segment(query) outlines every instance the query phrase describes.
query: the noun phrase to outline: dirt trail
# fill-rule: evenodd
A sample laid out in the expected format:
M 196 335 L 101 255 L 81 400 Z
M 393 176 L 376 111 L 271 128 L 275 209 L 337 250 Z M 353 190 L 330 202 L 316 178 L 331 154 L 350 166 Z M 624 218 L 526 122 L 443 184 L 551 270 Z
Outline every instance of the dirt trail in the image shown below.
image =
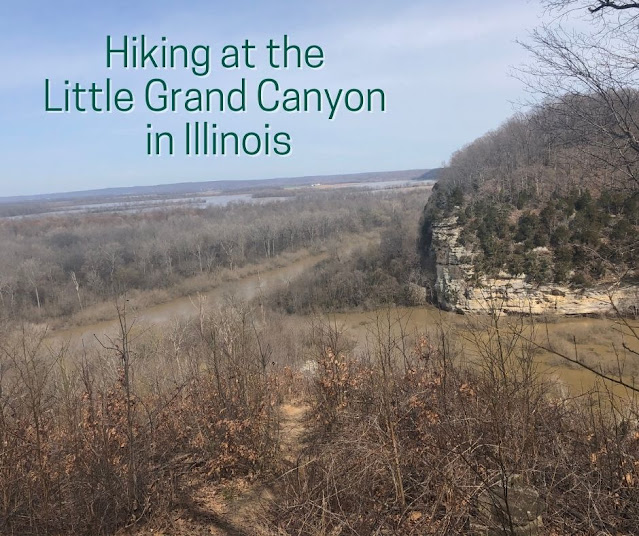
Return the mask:
M 277 486 L 275 482 L 258 485 L 233 501 L 229 505 L 230 509 L 227 517 L 230 523 L 230 527 L 224 527 L 218 535 L 222 536 L 240 534 L 260 534 L 259 520 L 260 514 L 273 498 Z M 305 417 L 308 407 L 302 403 L 291 402 L 282 404 L 279 409 L 280 413 L 280 451 L 283 470 L 287 471 L 296 467 L 303 445 L 302 440 L 305 430 Z
M 182 508 L 173 517 L 166 528 L 145 529 L 135 532 L 135 536 L 184 536 L 188 535 L 201 536 L 267 536 L 271 533 L 261 527 L 265 509 L 273 499 L 278 484 L 277 479 L 273 482 L 248 484 L 243 480 L 223 488 L 215 484 L 201 484 L 190 491 L 189 495 L 182 498 Z M 296 467 L 303 445 L 303 438 L 305 430 L 305 418 L 308 406 L 301 402 L 289 402 L 280 405 L 280 436 L 282 471 L 287 472 Z
M 308 407 L 302 403 L 287 403 L 280 406 L 280 431 L 281 451 L 284 462 L 288 465 L 293 466 L 297 463 L 302 447 L 302 440 L 305 430 L 305 417 Z

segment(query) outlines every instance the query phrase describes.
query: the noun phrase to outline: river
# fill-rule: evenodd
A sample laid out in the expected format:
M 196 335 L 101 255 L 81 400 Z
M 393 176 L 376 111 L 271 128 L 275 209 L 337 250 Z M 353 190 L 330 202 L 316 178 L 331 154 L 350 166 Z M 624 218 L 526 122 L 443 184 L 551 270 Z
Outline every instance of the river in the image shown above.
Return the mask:
M 122 213 L 136 213 L 160 210 L 169 210 L 178 208 L 203 209 L 210 207 L 223 207 L 233 203 L 263 204 L 294 199 L 296 195 L 310 191 L 319 191 L 346 188 L 353 188 L 364 189 L 376 192 L 392 189 L 421 188 L 432 187 L 434 181 L 396 180 L 388 181 L 370 181 L 354 183 L 337 183 L 295 186 L 286 188 L 286 195 L 280 196 L 275 195 L 263 197 L 252 193 L 221 193 L 210 195 L 165 196 L 158 198 L 145 199 L 141 197 L 132 200 L 126 197 L 116 200 L 109 198 L 83 203 L 75 201 L 56 201 L 41 212 L 29 213 L 7 216 L 0 216 L 0 220 L 19 220 L 36 219 L 54 216 L 63 216 L 79 214 Z
M 575 317 L 555 318 L 544 321 L 537 319 L 536 340 L 543 344 L 551 341 L 554 348 L 573 358 L 576 350 L 580 359 L 591 365 L 603 367 L 604 372 L 616 372 L 621 361 L 625 379 L 630 382 L 639 369 L 639 360 L 623 348 L 623 342 L 639 352 L 639 341 L 628 337 L 620 323 L 612 319 Z M 328 255 L 324 253 L 301 258 L 281 267 L 269 269 L 234 280 L 227 281 L 202 294 L 206 300 L 206 306 L 217 307 L 230 297 L 248 301 L 265 292 L 287 283 L 315 265 Z M 475 318 L 442 311 L 430 305 L 397 309 L 394 314 L 400 314 L 405 318 L 406 328 L 412 333 L 423 333 L 433 329 L 439 324 L 445 325 L 468 354 L 473 353 L 469 343 L 469 322 L 486 321 L 480 317 Z M 177 319 L 187 320 L 199 314 L 198 297 L 191 296 L 173 299 L 161 304 L 139 309 L 134 302 L 128 305 L 128 318 L 146 329 L 161 328 L 163 324 Z M 580 392 L 592 388 L 595 378 L 593 374 L 547 351 L 538 350 L 535 358 L 542 374 L 557 380 L 573 392 Z M 105 335 L 117 335 L 118 322 L 114 319 L 53 331 L 49 335 L 49 341 L 69 343 L 70 348 L 96 345 L 96 337 L 104 340 Z M 338 313 L 335 317 L 357 344 L 362 349 L 378 311 Z M 615 393 L 628 395 L 622 388 L 614 387 Z M 506 317 L 504 323 L 516 321 Z
M 215 307 L 231 297 L 247 301 L 257 297 L 260 292 L 266 292 L 295 278 L 325 258 L 327 253 L 315 254 L 292 262 L 284 266 L 266 270 L 234 280 L 225 281 L 208 291 L 200 294 L 205 298 L 207 305 Z M 136 324 L 148 327 L 160 325 L 174 319 L 189 319 L 199 314 L 198 300 L 197 296 L 189 296 L 173 299 L 161 304 L 143 308 L 136 307 L 135 303 L 129 303 L 129 320 L 134 320 Z M 95 343 L 95 337 L 102 337 L 115 334 L 118 330 L 117 319 L 113 319 L 84 325 L 52 331 L 50 335 L 51 340 L 69 342 L 72 347 Z

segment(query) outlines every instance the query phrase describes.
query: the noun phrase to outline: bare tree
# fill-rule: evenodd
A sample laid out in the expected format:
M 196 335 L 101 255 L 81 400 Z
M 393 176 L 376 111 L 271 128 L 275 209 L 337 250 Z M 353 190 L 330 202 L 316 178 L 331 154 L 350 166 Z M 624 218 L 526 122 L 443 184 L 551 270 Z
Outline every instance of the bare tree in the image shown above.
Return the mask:
M 30 286 L 34 289 L 38 310 L 41 310 L 41 302 L 39 288 L 39 284 L 42 276 L 41 267 L 35 259 L 26 259 L 23 263 L 21 268 Z
M 544 4 L 551 9 L 563 10 L 572 9 L 577 9 L 581 10 L 586 9 L 592 14 L 603 13 L 607 11 L 621 11 L 639 9 L 639 2 L 633 2 L 609 0 L 545 0 Z
M 638 3 L 628 2 L 573 0 L 546 0 L 542 3 L 551 11 L 559 14 L 553 22 L 533 31 L 530 41 L 522 44 L 534 56 L 532 64 L 521 69 L 522 77 L 534 94 L 540 97 L 549 112 L 543 116 L 547 119 L 546 128 L 561 132 L 559 143 L 574 146 L 618 176 L 618 185 L 635 193 L 639 188 L 639 72 L 637 61 L 639 50 L 637 39 L 639 32 L 636 23 Z M 582 24 L 585 16 L 588 24 Z

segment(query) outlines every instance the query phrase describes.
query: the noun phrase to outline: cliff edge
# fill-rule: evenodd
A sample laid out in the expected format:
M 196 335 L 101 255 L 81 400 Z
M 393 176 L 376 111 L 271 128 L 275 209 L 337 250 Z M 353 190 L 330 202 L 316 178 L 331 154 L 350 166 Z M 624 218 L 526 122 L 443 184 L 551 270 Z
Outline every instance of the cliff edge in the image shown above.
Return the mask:
M 459 241 L 462 229 L 457 223 L 457 216 L 452 216 L 431 224 L 431 238 L 428 254 L 431 259 L 434 272 L 433 288 L 436 301 L 440 308 L 461 313 L 472 313 L 487 312 L 496 308 L 505 312 L 514 313 L 571 315 L 610 314 L 618 311 L 627 314 L 637 314 L 639 301 L 639 287 L 631 285 L 601 285 L 588 288 L 581 288 L 566 284 L 545 283 L 539 284 L 532 282 L 526 274 L 511 275 L 501 271 L 496 278 L 476 274 L 473 262 L 476 252 Z M 538 248 L 533 252 L 541 258 L 549 254 L 547 248 Z

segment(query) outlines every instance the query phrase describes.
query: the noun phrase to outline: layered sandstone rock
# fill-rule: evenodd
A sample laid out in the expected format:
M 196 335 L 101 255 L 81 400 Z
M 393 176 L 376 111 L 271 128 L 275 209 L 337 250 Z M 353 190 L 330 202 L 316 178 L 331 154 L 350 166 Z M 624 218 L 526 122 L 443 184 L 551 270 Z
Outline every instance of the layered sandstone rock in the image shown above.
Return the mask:
M 436 275 L 435 291 L 439 307 L 463 313 L 472 312 L 486 312 L 495 308 L 508 312 L 539 314 L 555 313 L 565 315 L 608 314 L 613 312 L 617 309 L 625 313 L 636 313 L 639 308 L 639 287 L 626 285 L 601 286 L 584 289 L 562 284 L 545 284 L 539 285 L 529 281 L 525 273 L 514 276 L 504 273 L 495 278 L 475 277 L 473 263 L 474 252 L 458 242 L 461 230 L 457 225 L 455 216 L 433 224 L 432 229 L 431 254 L 434 258 Z M 547 251 L 538 251 L 541 256 Z

